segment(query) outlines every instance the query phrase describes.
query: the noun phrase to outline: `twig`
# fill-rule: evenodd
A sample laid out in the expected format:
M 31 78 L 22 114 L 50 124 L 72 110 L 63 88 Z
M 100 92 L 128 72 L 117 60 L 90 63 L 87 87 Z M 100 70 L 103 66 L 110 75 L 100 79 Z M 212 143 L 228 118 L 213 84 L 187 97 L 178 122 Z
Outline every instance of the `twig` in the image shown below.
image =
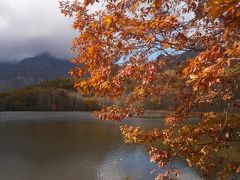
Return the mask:
M 225 127 L 228 120 L 228 114 L 229 104 L 228 102 L 227 107 L 225 111 L 225 121 L 222 127 L 221 132 L 223 131 L 224 127 Z

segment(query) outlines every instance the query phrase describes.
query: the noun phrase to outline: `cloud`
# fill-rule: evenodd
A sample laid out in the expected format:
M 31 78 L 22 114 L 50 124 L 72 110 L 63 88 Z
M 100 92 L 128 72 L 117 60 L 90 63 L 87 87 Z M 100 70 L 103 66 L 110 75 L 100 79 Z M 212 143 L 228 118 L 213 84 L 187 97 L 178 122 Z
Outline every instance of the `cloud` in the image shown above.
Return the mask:
M 71 41 L 74 36 L 74 33 L 71 27 L 71 19 L 65 17 L 60 13 L 58 0 L 0 0 L 0 61 L 19 60 L 25 57 L 33 56 L 40 53 L 47 51 L 53 55 L 57 57 L 65 58 L 70 57 L 71 51 L 70 53 Z

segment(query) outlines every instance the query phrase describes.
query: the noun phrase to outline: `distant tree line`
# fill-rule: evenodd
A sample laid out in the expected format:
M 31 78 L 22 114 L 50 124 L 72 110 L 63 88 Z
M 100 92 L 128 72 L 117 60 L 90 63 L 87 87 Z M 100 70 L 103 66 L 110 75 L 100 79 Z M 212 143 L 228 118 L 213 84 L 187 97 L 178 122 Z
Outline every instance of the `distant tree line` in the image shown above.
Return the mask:
M 71 78 L 63 78 L 50 81 L 45 81 L 37 85 L 35 85 L 22 89 L 12 91 L 5 93 L 0 93 L 0 110 L 3 111 L 93 111 L 98 110 L 110 104 L 110 101 L 106 97 L 102 97 L 98 94 L 90 94 L 86 96 L 80 95 L 80 93 L 75 90 L 74 85 L 74 80 Z M 165 99 L 167 100 L 162 99 L 160 103 L 157 99 L 155 102 L 150 99 L 144 104 L 145 109 L 154 110 L 173 110 L 167 107 L 173 107 L 177 100 L 175 96 L 171 95 L 173 100 Z M 213 108 L 218 111 L 222 111 L 224 104 L 221 100 L 217 103 L 215 103 L 215 106 L 204 105 L 196 109 L 196 111 L 204 111 L 207 109 Z M 123 99 L 125 98 L 115 98 L 114 101 L 118 106 L 124 105 Z M 176 86 L 179 84 L 176 82 L 169 85 Z M 127 88 L 130 90 L 133 85 L 129 84 Z
M 26 110 L 35 111 L 47 111 L 51 110 L 64 111 L 90 111 L 97 110 L 104 106 L 104 102 L 106 105 L 107 103 L 106 99 L 102 98 L 98 98 L 92 95 L 86 96 L 87 97 L 82 96 L 74 90 L 73 83 L 73 79 L 64 78 L 66 79 L 61 79 L 50 81 L 46 81 L 38 85 L 35 85 L 30 87 L 9 92 L 0 94 L 0 109 L 3 111 L 22 111 Z

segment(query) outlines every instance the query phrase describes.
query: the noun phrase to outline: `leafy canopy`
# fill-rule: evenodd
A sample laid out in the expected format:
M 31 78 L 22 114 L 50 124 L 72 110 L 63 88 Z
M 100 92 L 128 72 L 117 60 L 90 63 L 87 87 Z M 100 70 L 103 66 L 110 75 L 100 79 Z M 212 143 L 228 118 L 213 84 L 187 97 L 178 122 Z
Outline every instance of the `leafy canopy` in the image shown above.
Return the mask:
M 121 120 L 126 117 L 143 114 L 145 102 L 150 99 L 156 103 L 160 103 L 162 99 L 169 99 L 175 111 L 164 118 L 165 125 L 162 129 L 157 128 L 149 131 L 144 131 L 140 128 L 124 126 L 121 129 L 126 142 L 132 142 L 148 144 L 151 161 L 158 163 L 159 167 L 165 167 L 168 162 L 181 158 L 186 160 L 189 166 L 197 167 L 204 175 L 214 175 L 218 172 L 218 176 L 223 177 L 232 176 L 240 172 L 239 159 L 232 159 L 225 153 L 224 149 L 228 149 L 240 140 L 238 132 L 240 125 L 240 118 L 236 114 L 239 107 L 240 63 L 239 59 L 240 51 L 239 41 L 240 37 L 240 5 L 239 0 L 104 0 L 100 2 L 96 0 L 84 0 L 83 4 L 79 1 L 69 2 L 61 2 L 61 11 L 67 16 L 74 16 L 73 28 L 79 31 L 79 35 L 72 41 L 72 50 L 76 55 L 73 59 L 75 66 L 71 73 L 75 79 L 75 87 L 84 94 L 97 93 L 112 100 L 113 104 L 97 113 L 100 119 Z M 174 176 L 179 174 L 175 167 L 168 167 L 165 173 L 158 173 L 156 180 Z M 200 107 L 206 107 L 204 112 L 194 123 L 190 123 L 189 114 L 193 111 L 200 110 Z M 119 98 L 123 98 L 125 103 L 117 104 L 113 103 Z M 94 11 L 90 8 L 98 4 L 103 7 Z

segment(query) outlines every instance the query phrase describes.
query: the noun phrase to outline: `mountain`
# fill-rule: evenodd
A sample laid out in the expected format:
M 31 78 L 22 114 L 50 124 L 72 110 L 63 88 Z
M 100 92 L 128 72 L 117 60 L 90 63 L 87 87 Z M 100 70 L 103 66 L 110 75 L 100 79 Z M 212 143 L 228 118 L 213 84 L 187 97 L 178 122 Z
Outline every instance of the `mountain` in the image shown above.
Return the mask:
M 5 79 L 7 79 L 9 77 L 9 73 L 15 65 L 15 64 L 6 63 L 4 62 L 0 62 L 0 80 Z
M 39 83 L 46 80 L 51 80 L 59 78 L 68 77 L 68 73 L 69 71 L 73 66 L 71 63 L 65 60 L 59 59 L 52 56 L 48 53 L 43 53 L 43 54 L 35 56 L 35 57 L 26 58 L 17 63 L 0 63 L 0 92 L 2 92 L 14 89 L 22 88 L 30 85 Z

